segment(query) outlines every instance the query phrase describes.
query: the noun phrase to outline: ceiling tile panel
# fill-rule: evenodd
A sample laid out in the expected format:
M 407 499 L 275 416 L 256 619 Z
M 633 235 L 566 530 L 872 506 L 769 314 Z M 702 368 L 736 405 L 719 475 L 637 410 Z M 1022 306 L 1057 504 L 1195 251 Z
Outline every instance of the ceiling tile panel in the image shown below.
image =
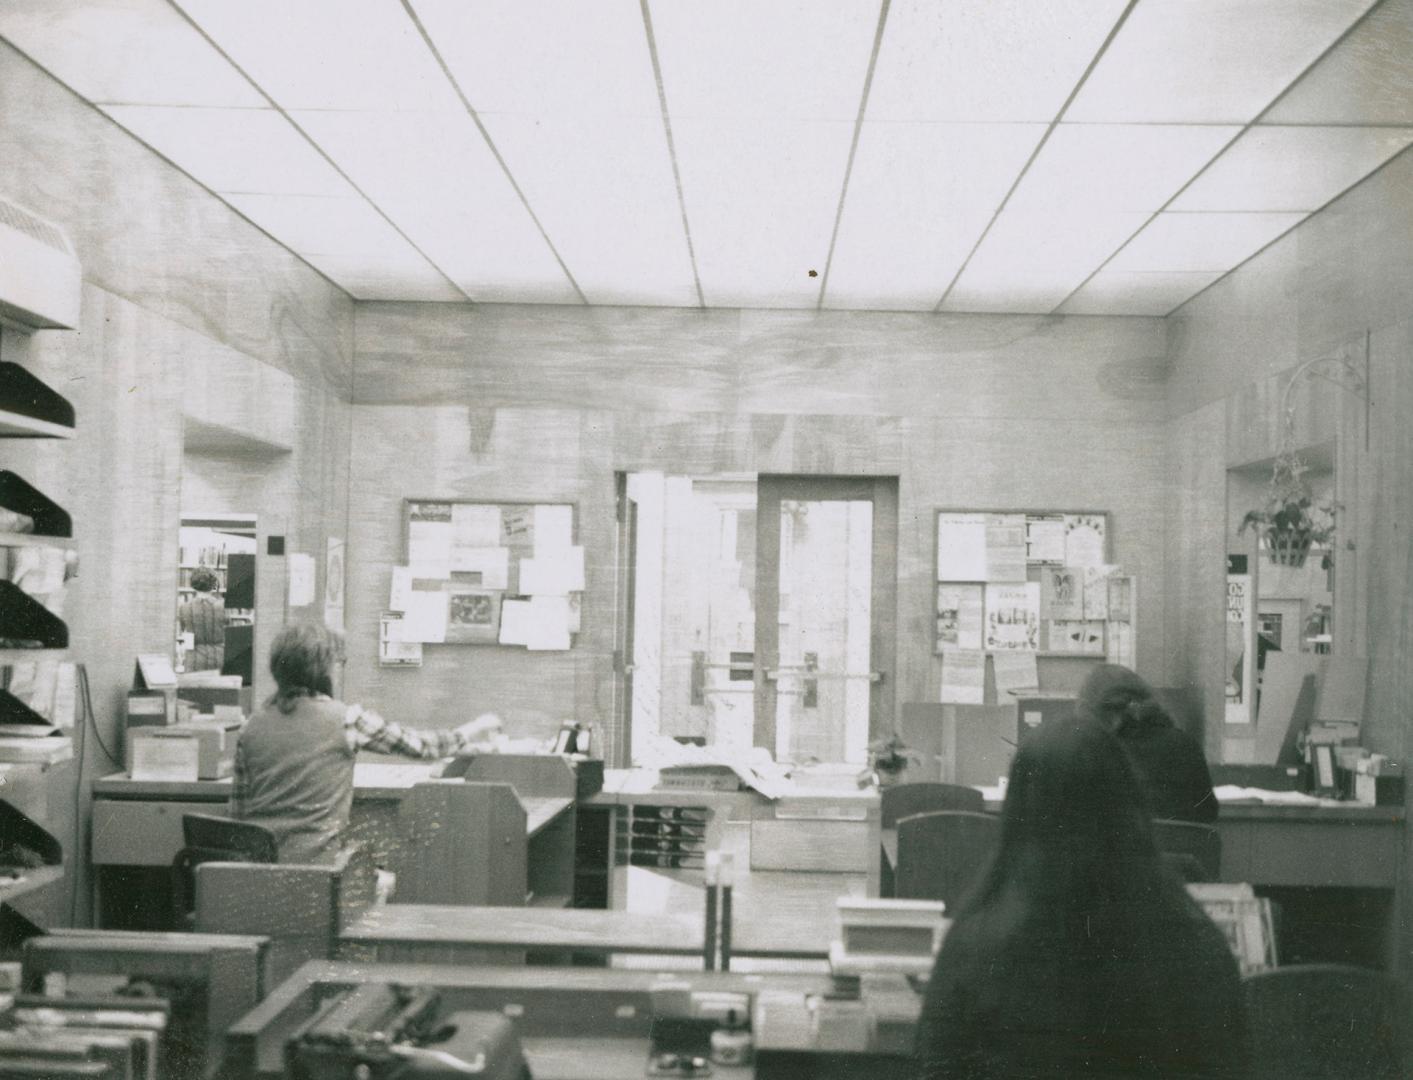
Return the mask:
M 301 255 L 387 255 L 400 258 L 411 248 L 386 220 L 362 198 L 334 198 L 290 195 L 237 194 L 221 193 L 224 199 L 253 222 Z
M 1035 211 L 1095 213 L 1110 211 L 1157 211 L 1241 130 L 1238 126 L 1152 125 L 1095 125 L 1063 123 L 1054 130 L 1007 205 L 1011 209 Z
M 1357 28 L 1283 97 L 1261 120 L 1278 124 L 1413 124 L 1413 76 L 1410 72 L 1410 59 L 1413 55 L 1413 0 L 1384 0 Z
M 1060 314 L 1110 314 L 1144 316 L 1165 316 L 1220 277 L 1216 271 L 1187 273 L 1178 272 L 1125 273 L 1110 270 L 1106 268 L 1094 276 L 1059 309 Z
M 1299 213 L 1164 213 L 1156 216 L 1145 229 L 1118 253 L 1105 269 L 1114 272 L 1178 271 L 1183 272 L 1227 271 L 1239 264 L 1291 228 L 1307 215 Z
M 215 191 L 350 197 L 355 194 L 334 168 L 274 109 L 185 108 L 154 106 L 105 106 L 102 111 L 200 182 Z
M 411 19 L 396 0 L 264 0 L 175 0 L 257 84 L 284 109 L 381 110 L 456 110 L 461 105 Z
M 675 119 L 754 119 L 794 121 L 839 120 L 853 122 L 857 116 L 879 13 L 878 2 L 821 4 L 814 0 L 713 0 L 709 3 L 653 0 L 650 7 L 670 115 Z
M 310 255 L 308 261 L 358 300 L 386 300 L 455 302 L 464 300 L 464 296 L 424 259 L 409 247 L 401 256 L 393 257 L 383 254 L 375 256 L 357 255 Z
M 1076 122 L 1183 123 L 1250 123 L 1372 4 L 1369 0 L 1140 0 L 1068 110 L 1065 119 Z
M 954 124 L 882 123 L 869 121 L 863 124 L 824 300 L 826 308 L 931 311 L 964 261 L 1045 131 L 1044 124 Z
M 1318 209 L 1413 142 L 1413 128 L 1365 128 L 1288 126 L 1276 127 L 1263 125 L 1251 128 L 1170 206 L 1174 211 L 1312 211 Z
M 869 104 L 869 120 L 896 121 L 1004 122 L 1053 120 L 1124 9 L 1124 0 L 1048 0 L 1043 5 L 1030 0 L 895 0 L 891 5 Z
M 879 12 L 877 3 L 821 5 L 804 0 L 723 0 L 711 3 L 672 2 L 652 2 L 651 12 L 683 185 L 684 199 L 705 300 L 710 305 L 809 307 L 817 303 L 822 272 L 827 256 Z
M 165 0 L 5 0 L 0 5 L 0 35 L 82 96 L 96 103 L 230 107 L 260 107 L 266 103 L 259 93 Z
M 596 5 L 594 19 L 575 18 L 581 7 L 566 0 L 529 5 L 517 0 L 468 5 L 459 0 L 419 0 L 415 8 L 457 81 L 482 120 L 524 194 L 589 300 L 594 303 L 696 305 L 698 301 L 641 10 L 636 0 L 616 0 Z
M 943 310 L 1047 313 L 1053 310 L 1143 224 L 1147 216 L 1139 213 L 1042 213 L 1007 209 L 1001 212 L 945 301 Z
M 817 305 L 823 272 L 851 139 L 851 123 L 683 120 L 674 122 L 674 133 L 703 293 L 708 306 L 811 307 Z
M 358 186 L 428 257 L 475 300 L 550 303 L 578 303 L 577 295 L 466 112 L 419 113 L 316 111 L 291 114 Z

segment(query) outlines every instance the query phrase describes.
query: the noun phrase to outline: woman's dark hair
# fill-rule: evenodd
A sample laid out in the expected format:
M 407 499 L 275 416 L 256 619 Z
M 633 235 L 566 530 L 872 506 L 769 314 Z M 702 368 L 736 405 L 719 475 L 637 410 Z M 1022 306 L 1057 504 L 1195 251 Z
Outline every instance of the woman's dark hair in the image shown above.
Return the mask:
M 1085 680 L 1077 697 L 1075 708 L 1076 719 L 1082 722 L 1097 722 L 1110 731 L 1121 734 L 1126 728 L 1170 727 L 1174 725 L 1171 717 L 1156 699 L 1150 685 L 1130 669 L 1115 664 L 1101 664 L 1094 669 Z
M 220 584 L 218 576 L 210 569 L 202 567 L 194 570 L 191 575 L 190 586 L 194 591 L 201 593 L 209 593 L 215 591 Z
M 270 703 L 284 713 L 292 712 L 299 698 L 320 695 L 332 696 L 333 691 L 332 676 L 335 665 L 344 659 L 344 645 L 342 636 L 317 623 L 305 622 L 287 626 L 279 632 L 271 646 L 270 669 L 278 688 Z
M 977 889 L 963 902 L 958 913 L 959 922 L 975 915 L 996 918 L 1012 929 L 1040 920 L 1060 930 L 1072 916 L 1084 915 L 1087 935 L 1097 936 L 1103 922 L 1126 917 L 1164 894 L 1184 909 L 1190 904 L 1181 886 L 1164 867 L 1154 843 L 1147 806 L 1123 748 L 1114 736 L 1095 723 L 1042 728 L 1022 744 L 1012 765 L 1003 812 L 1001 834 L 997 854 Z

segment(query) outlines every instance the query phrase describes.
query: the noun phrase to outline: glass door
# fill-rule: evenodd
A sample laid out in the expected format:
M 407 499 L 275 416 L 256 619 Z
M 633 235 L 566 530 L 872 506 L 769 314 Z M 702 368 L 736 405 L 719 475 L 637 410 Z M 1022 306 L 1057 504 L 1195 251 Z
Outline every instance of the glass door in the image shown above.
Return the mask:
M 761 476 L 758 491 L 758 596 L 755 640 L 757 651 L 755 742 L 781 761 L 865 764 L 871 734 L 892 728 L 896 568 L 896 482 L 890 479 Z

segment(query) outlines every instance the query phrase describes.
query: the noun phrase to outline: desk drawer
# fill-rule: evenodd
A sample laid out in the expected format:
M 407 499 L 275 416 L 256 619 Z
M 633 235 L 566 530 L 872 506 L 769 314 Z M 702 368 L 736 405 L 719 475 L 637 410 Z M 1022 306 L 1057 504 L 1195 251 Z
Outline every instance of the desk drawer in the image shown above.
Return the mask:
M 878 832 L 866 822 L 826 820 L 758 818 L 751 823 L 750 863 L 752 870 L 781 870 L 868 873 L 872 859 L 876 873 Z
M 202 802 L 138 801 L 100 799 L 93 801 L 91 850 L 93 865 L 152 866 L 169 866 L 177 853 L 183 847 L 182 818 L 185 814 L 223 815 L 227 807 L 222 803 Z

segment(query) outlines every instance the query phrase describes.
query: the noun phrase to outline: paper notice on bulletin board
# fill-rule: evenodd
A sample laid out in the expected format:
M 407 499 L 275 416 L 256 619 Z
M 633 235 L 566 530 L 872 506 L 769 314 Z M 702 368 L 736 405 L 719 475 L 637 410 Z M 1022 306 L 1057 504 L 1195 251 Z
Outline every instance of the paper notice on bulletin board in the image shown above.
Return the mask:
M 979 513 L 939 513 L 937 524 L 937 581 L 978 582 L 987 580 L 987 515 Z
M 946 704 L 985 704 L 985 685 L 986 653 L 972 650 L 952 650 L 942 653 L 942 670 L 940 690 L 940 702 Z
M 288 582 L 288 607 L 293 608 L 306 607 L 314 603 L 316 588 L 316 564 L 313 556 L 305 553 L 290 553 L 286 559 Z
M 966 650 L 981 650 L 983 634 L 983 617 L 982 584 L 952 584 L 942 583 L 937 586 L 937 635 L 935 648 L 938 653 L 955 649 Z

